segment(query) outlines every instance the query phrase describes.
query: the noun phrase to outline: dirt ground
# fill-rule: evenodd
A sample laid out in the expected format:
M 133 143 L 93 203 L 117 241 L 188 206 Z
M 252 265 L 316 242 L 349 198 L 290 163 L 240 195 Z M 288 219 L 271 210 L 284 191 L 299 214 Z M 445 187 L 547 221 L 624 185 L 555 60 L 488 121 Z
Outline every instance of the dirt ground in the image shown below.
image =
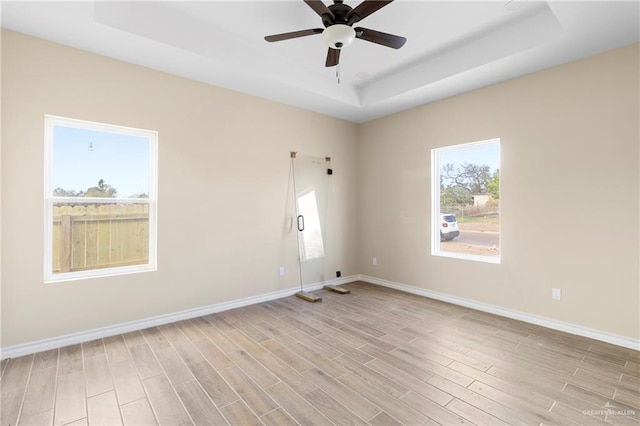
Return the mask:
M 490 247 L 471 244 L 458 241 L 456 239 L 449 241 L 441 242 L 441 249 L 448 252 L 486 256 L 499 256 L 499 248 L 495 247 Z M 486 217 L 475 217 L 458 219 L 458 227 L 461 233 L 466 231 L 479 232 L 499 232 L 499 218 L 495 216 L 490 216 Z

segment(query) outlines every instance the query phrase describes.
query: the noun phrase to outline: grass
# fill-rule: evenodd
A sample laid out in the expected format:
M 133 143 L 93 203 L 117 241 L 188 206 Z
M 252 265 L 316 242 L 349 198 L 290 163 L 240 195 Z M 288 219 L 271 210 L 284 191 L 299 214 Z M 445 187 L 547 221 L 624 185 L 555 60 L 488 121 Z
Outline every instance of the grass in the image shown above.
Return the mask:
M 499 217 L 496 215 L 492 215 L 490 216 L 472 216 L 460 217 L 456 216 L 457 222 L 460 223 L 499 223 Z
M 459 227 L 460 231 L 492 232 L 499 232 L 499 215 L 488 215 L 486 216 L 476 216 L 460 217 L 456 217 Z

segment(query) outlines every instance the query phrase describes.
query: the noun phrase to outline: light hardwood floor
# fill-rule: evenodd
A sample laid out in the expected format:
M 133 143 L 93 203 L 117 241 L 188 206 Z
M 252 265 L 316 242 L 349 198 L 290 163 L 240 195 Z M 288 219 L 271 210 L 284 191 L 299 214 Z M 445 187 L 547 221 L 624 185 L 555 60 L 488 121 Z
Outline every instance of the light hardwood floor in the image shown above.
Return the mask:
M 291 297 L 194 319 L 3 361 L 1 365 L 1 425 L 106 425 L 201 424 L 328 425 L 509 424 L 528 425 L 593 424 L 636 425 L 640 424 L 640 352 L 360 282 L 345 285 L 353 292 L 347 296 L 321 290 L 324 302 L 313 304 Z

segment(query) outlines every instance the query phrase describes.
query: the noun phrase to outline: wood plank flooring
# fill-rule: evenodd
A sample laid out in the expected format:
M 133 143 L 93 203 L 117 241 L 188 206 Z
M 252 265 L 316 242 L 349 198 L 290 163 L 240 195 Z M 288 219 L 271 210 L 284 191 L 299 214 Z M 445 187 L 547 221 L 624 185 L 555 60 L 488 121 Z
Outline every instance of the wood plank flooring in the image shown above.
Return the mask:
M 291 297 L 207 316 L 3 361 L 1 371 L 0 425 L 224 425 L 420 425 L 424 424 L 501 425 L 636 425 L 640 424 L 640 352 L 357 281 L 346 286 L 352 294 L 344 295 L 322 290 L 323 302 L 313 304 Z

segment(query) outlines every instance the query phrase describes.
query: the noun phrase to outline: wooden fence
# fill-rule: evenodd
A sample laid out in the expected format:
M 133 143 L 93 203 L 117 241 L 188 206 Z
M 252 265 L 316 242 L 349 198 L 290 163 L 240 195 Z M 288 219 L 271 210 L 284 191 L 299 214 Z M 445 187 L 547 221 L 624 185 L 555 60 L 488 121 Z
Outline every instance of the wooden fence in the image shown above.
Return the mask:
M 53 272 L 65 272 L 149 263 L 149 204 L 97 204 L 95 205 L 57 205 L 53 207 Z

